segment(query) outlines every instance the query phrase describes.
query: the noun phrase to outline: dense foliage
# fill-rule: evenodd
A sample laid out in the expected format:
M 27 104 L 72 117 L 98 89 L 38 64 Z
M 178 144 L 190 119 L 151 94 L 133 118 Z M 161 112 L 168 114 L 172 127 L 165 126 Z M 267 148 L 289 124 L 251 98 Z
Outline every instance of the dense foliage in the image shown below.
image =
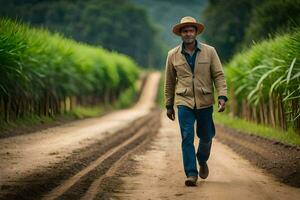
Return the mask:
M 94 47 L 83 43 L 79 43 L 58 34 L 50 34 L 47 30 L 35 29 L 8 19 L 0 19 L 0 110 L 0 118 L 7 120 L 19 118 L 29 114 L 34 114 L 50 116 L 60 113 L 66 110 L 66 102 L 71 100 L 71 106 L 75 104 L 88 105 L 110 104 L 117 100 L 122 92 L 127 89 L 132 87 L 138 77 L 139 69 L 136 63 L 130 57 L 113 52 L 109 52 L 100 47 Z
M 35 26 L 42 26 L 46 27 L 52 31 L 57 31 L 64 34 L 65 36 L 74 38 L 76 40 L 95 45 L 100 45 L 107 49 L 117 51 L 128 55 L 134 58 L 141 66 L 148 67 L 162 67 L 164 60 L 162 56 L 162 45 L 158 38 L 158 31 L 150 22 L 147 14 L 145 10 L 136 6 L 127 0 L 88 0 L 84 1 L 76 0 L 25 0 L 0 0 L 0 16 L 6 16 L 14 19 L 16 18 L 23 21 L 28 22 Z
M 217 48 L 221 57 L 224 61 L 228 61 L 235 53 L 241 51 L 241 49 L 249 47 L 254 42 L 252 41 L 258 42 L 271 37 L 272 38 L 279 32 L 284 33 L 289 32 L 293 32 L 295 28 L 300 26 L 300 0 L 275 0 L 277 1 L 269 0 L 241 0 L 237 1 L 233 0 L 209 0 L 208 6 L 204 11 L 203 17 L 205 18 L 206 30 L 205 38 L 209 44 L 211 44 Z
M 226 67 L 226 73 L 228 81 L 230 87 L 231 111 L 234 115 L 263 124 L 267 124 L 287 130 L 290 127 L 300 132 L 300 28 L 296 32 L 264 41 L 256 44 L 250 49 L 238 54 L 230 61 Z
M 198 21 L 203 22 L 201 15 L 202 11 L 206 8 L 207 0 L 191 0 L 187 1 L 177 0 L 130 0 L 133 2 L 138 5 L 139 5 L 147 10 L 152 20 L 158 27 L 161 31 L 161 37 L 163 41 L 167 48 L 171 48 L 177 46 L 181 42 L 181 38 L 177 36 L 172 33 L 172 26 L 178 23 L 183 16 L 190 16 L 194 17 Z M 198 38 L 203 39 L 202 36 L 206 34 L 205 30 Z

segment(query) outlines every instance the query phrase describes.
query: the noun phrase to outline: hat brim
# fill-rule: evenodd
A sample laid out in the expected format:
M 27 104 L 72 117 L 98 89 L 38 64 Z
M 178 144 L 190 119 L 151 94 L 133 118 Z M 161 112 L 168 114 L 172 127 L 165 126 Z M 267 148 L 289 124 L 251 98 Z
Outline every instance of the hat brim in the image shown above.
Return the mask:
M 203 32 L 204 28 L 205 28 L 203 24 L 194 22 L 188 22 L 184 23 L 176 24 L 173 28 L 173 33 L 179 36 L 181 36 L 180 30 L 182 27 L 189 26 L 189 25 L 196 26 L 197 28 L 197 33 L 196 33 L 197 35 Z

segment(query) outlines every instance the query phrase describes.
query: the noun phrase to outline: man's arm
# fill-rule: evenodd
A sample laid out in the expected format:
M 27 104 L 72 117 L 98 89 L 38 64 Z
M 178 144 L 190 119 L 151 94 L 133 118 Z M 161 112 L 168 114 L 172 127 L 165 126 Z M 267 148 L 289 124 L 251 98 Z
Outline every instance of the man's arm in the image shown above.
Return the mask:
M 218 55 L 214 47 L 212 50 L 211 62 L 212 76 L 216 88 L 218 93 L 218 99 L 222 99 L 226 102 L 228 100 L 227 95 L 227 86 L 224 74 L 223 68 Z
M 164 89 L 165 99 L 165 103 L 167 110 L 167 115 L 169 119 L 174 121 L 175 119 L 175 112 L 173 107 L 174 105 L 175 83 L 176 85 L 176 70 L 175 70 L 173 65 L 172 65 L 170 53 L 168 53 L 167 60 L 166 59 L 165 76 Z
M 173 108 L 174 102 L 175 87 L 176 81 L 176 71 L 174 68 L 174 67 L 171 62 L 170 54 L 168 52 L 167 61 L 166 59 L 165 73 L 164 90 L 165 104 L 167 109 L 169 109 Z

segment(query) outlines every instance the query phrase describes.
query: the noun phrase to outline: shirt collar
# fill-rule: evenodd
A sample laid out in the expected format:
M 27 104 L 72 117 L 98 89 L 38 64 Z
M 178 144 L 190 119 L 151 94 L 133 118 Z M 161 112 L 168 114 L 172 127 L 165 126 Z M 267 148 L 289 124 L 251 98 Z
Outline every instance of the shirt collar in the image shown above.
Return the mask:
M 196 39 L 195 42 L 195 51 L 201 51 L 201 45 Z M 184 43 L 182 42 L 181 46 L 180 50 L 181 48 L 181 52 L 182 54 L 187 53 L 184 48 Z

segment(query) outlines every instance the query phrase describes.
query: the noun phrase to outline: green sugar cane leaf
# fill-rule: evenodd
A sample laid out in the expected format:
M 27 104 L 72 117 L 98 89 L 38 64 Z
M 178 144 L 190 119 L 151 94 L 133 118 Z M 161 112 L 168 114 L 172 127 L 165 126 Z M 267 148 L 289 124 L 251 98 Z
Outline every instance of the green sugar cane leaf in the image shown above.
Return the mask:
M 296 58 L 294 58 L 288 70 L 287 81 L 287 86 L 290 80 L 291 74 L 296 61 Z
M 300 98 L 300 94 L 299 96 L 289 97 L 291 98 L 285 99 L 288 100 L 296 99 Z
M 290 93 L 285 97 L 284 96 L 283 102 L 290 99 L 290 95 L 291 96 L 298 90 L 295 90 Z
M 300 72 L 297 73 L 293 76 L 292 77 L 290 80 L 292 80 L 296 79 L 300 77 Z
M 254 102 L 254 105 L 257 106 L 259 102 L 259 99 L 258 96 Z
M 8 93 L 6 89 L 1 85 L 0 86 L 1 90 L 5 93 L 4 94 L 8 95 Z
M 276 58 L 272 58 L 272 60 L 283 63 L 286 63 L 286 61 L 281 59 Z
M 279 85 L 281 81 L 284 77 L 282 76 L 280 77 L 274 82 L 270 88 L 269 92 L 269 96 L 271 96 L 273 92 L 274 89 Z
M 275 72 L 284 66 L 278 66 L 273 69 L 269 71 L 262 76 L 261 77 L 258 82 L 256 87 L 257 89 L 258 90 L 261 86 L 262 88 L 262 83 L 268 76 L 274 72 Z
M 255 94 L 258 90 L 258 88 L 255 88 L 255 89 L 251 91 L 247 97 L 247 100 L 251 101 L 251 100 Z
M 252 73 L 258 70 L 263 69 L 268 69 L 272 68 L 266 65 L 259 65 L 257 66 L 252 69 L 248 71 L 248 73 Z
M 294 121 L 300 116 L 300 111 L 299 113 L 296 117 L 291 120 Z
M 248 87 L 248 84 L 244 84 L 240 86 L 239 86 L 234 93 L 236 95 L 237 95 L 246 88 Z

